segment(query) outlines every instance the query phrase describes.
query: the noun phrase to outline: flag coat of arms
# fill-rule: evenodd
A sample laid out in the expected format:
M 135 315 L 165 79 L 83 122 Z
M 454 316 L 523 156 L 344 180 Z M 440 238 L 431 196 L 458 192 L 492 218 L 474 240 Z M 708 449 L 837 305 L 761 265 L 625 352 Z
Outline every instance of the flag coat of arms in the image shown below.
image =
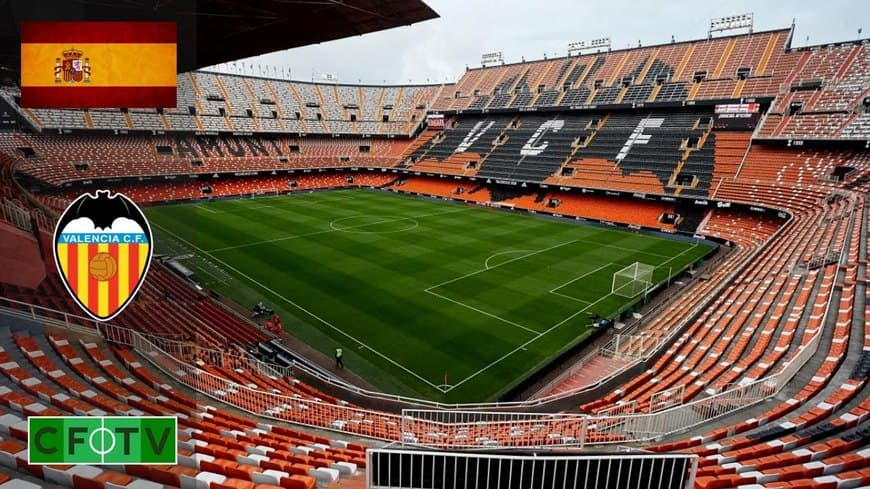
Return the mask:
M 136 107 L 167 108 L 176 106 L 177 62 L 177 39 L 176 24 L 172 22 L 23 22 L 21 26 L 21 106 L 36 108 L 123 108 Z
M 106 321 L 120 313 L 133 298 L 143 283 L 152 256 L 153 246 L 151 230 L 144 215 L 135 203 L 122 194 L 112 194 L 108 191 L 100 190 L 95 195 L 83 194 L 69 206 L 59 220 L 54 235 L 54 251 L 57 267 L 67 289 L 82 309 L 90 316 L 99 321 Z

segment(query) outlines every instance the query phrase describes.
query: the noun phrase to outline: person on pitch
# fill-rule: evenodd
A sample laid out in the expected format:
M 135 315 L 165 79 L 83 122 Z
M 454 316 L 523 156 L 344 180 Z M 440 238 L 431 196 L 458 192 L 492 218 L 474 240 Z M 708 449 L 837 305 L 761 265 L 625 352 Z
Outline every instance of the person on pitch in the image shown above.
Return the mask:
M 335 354 L 336 368 L 340 369 L 344 369 L 343 358 L 343 352 L 342 348 L 338 347 L 335 351 Z

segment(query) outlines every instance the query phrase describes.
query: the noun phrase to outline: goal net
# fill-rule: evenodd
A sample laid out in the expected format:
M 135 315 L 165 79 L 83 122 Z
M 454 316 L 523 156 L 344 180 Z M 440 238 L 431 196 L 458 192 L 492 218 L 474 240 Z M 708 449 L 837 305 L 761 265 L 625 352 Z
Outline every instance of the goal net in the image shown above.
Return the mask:
M 619 296 L 631 298 L 638 296 L 648 290 L 652 285 L 652 281 L 654 266 L 638 262 L 632 264 L 614 273 L 612 283 L 612 293 Z

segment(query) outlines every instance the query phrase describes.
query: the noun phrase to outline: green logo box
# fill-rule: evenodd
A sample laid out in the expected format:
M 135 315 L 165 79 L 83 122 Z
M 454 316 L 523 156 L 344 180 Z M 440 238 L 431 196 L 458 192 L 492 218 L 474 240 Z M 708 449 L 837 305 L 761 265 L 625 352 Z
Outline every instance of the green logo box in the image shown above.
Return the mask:
M 50 464 L 177 464 L 177 418 L 173 416 L 157 417 L 84 417 L 74 416 L 46 417 L 30 416 L 28 420 L 28 445 L 29 463 L 33 465 Z

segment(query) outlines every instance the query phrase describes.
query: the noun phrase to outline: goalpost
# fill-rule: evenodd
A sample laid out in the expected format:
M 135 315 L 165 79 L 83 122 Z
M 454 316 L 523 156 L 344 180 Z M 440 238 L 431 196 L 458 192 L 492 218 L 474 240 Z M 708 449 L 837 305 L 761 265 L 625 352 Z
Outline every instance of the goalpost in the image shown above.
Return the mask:
M 652 265 L 636 262 L 614 273 L 612 283 L 612 294 L 629 298 L 635 297 L 647 291 L 652 285 L 653 272 L 655 267 Z

